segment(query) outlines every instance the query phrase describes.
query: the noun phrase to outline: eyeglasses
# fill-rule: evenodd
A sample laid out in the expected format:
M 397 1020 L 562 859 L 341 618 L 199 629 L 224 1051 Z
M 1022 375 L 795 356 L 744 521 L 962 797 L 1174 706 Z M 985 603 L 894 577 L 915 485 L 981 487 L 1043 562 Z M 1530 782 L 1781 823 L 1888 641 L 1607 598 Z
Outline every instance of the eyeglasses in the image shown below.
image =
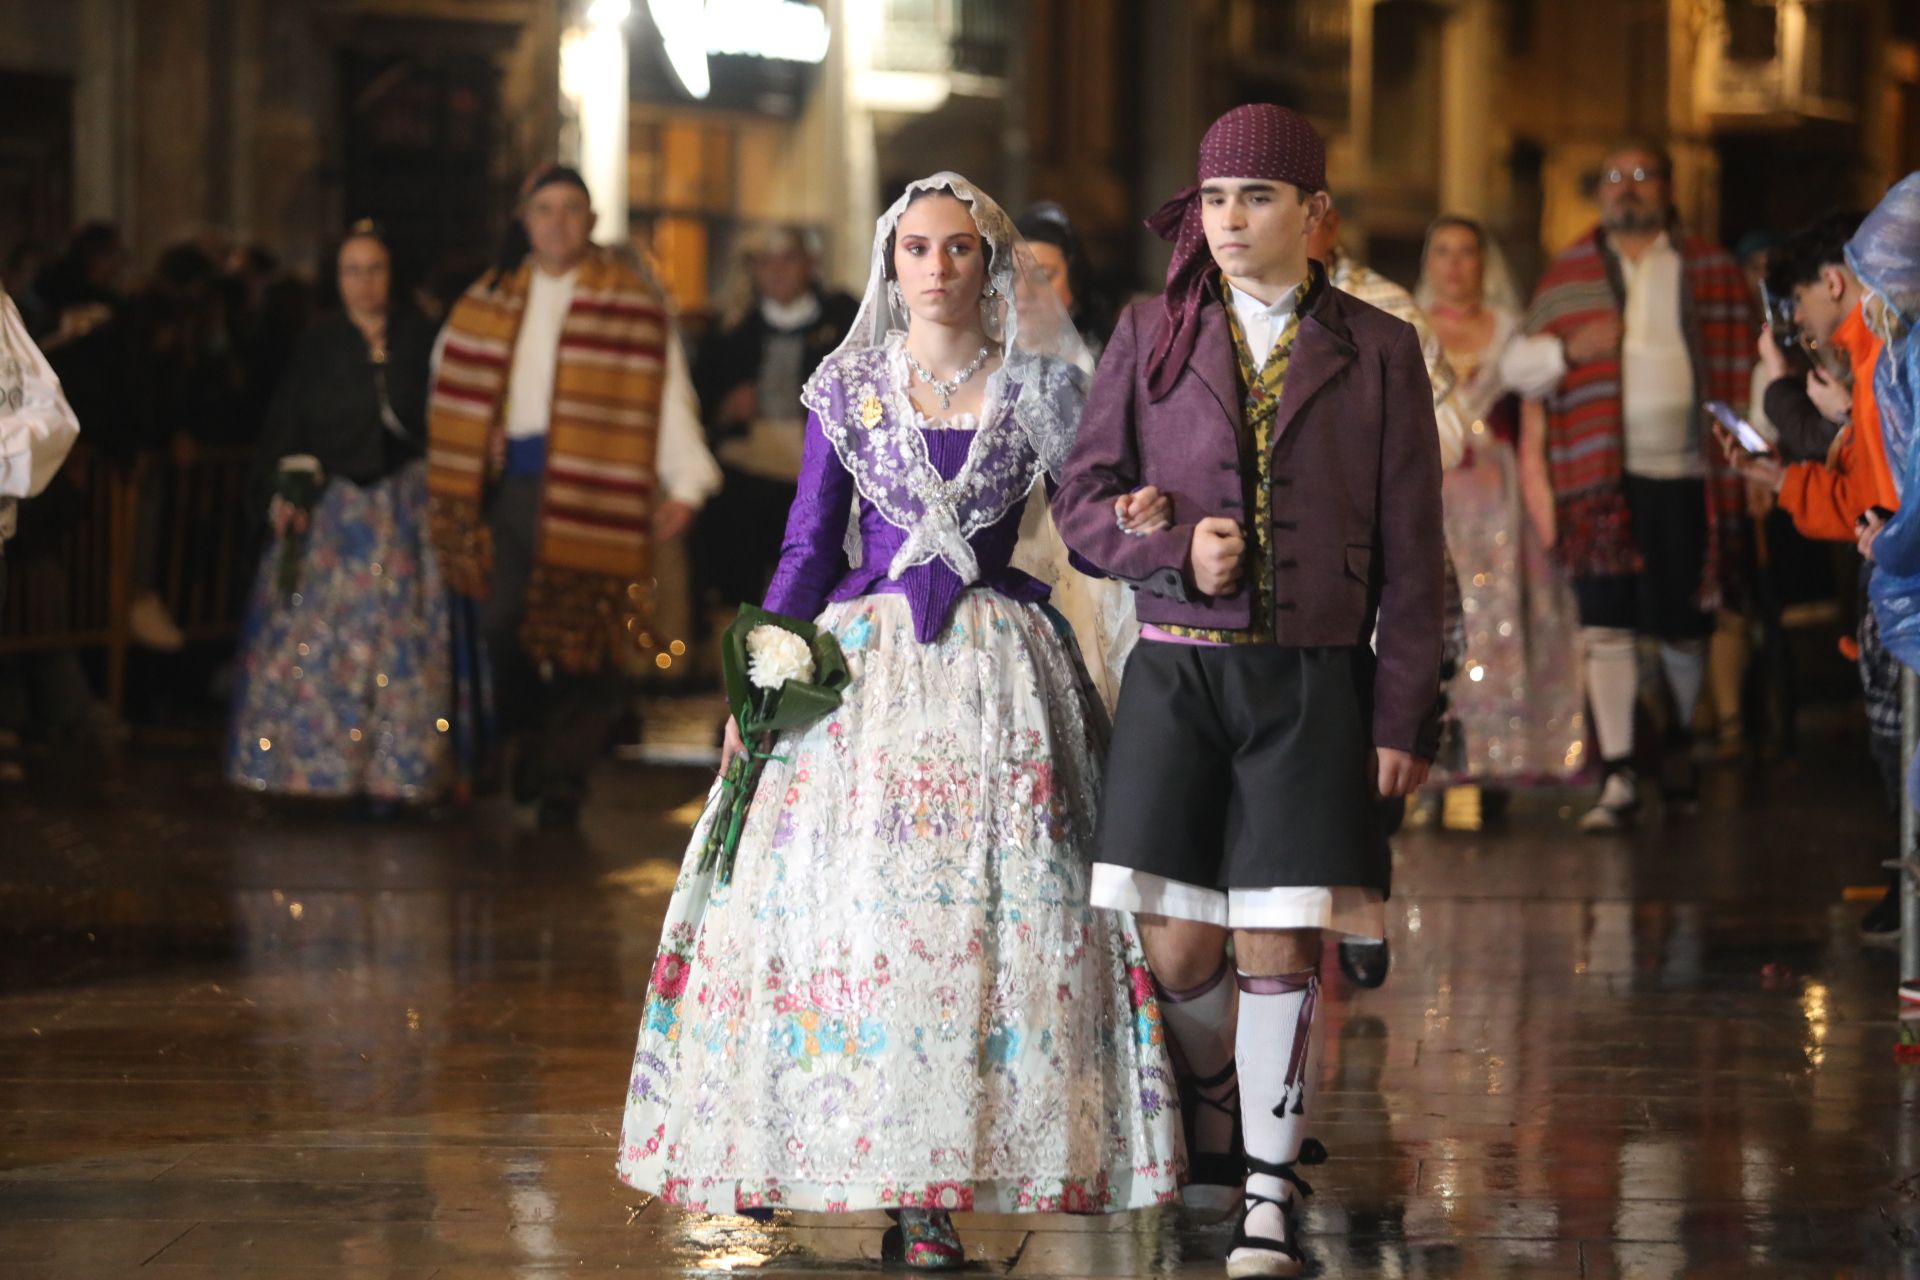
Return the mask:
M 1663 180 L 1668 176 L 1663 168 L 1638 166 L 1628 171 L 1617 167 L 1604 171 L 1601 175 L 1602 185 L 1615 186 L 1621 185 L 1630 179 L 1638 184 L 1654 180 Z

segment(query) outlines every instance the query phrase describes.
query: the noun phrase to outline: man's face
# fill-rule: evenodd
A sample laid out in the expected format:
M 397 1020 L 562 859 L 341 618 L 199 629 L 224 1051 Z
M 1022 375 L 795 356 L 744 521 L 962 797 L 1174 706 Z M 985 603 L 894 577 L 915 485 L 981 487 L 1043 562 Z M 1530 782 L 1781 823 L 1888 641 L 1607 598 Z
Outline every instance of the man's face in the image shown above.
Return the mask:
M 1304 275 L 1310 239 L 1326 214 L 1327 200 L 1322 192 L 1306 198 L 1291 184 L 1266 180 L 1220 178 L 1208 180 L 1201 188 L 1203 227 L 1212 256 L 1224 274 L 1232 278 L 1281 282 Z
M 754 256 L 753 273 L 756 288 L 761 297 L 779 303 L 792 303 L 806 293 L 812 282 L 814 264 L 803 247 L 789 238 L 783 238 L 764 251 Z
M 572 184 L 557 182 L 541 188 L 528 199 L 522 217 L 535 256 L 544 266 L 569 267 L 585 253 L 595 220 L 587 194 Z
M 1666 224 L 1671 202 L 1670 179 L 1658 155 L 1636 148 L 1630 148 L 1606 157 L 1601 168 L 1597 193 L 1603 223 L 1610 231 L 1641 232 L 1658 230 Z
M 1830 344 L 1834 335 L 1852 308 L 1854 302 L 1849 287 L 1851 280 L 1845 267 L 1830 264 L 1821 267 L 1819 279 L 1810 284 L 1794 286 L 1793 295 L 1803 331 L 1810 335 L 1822 346 Z

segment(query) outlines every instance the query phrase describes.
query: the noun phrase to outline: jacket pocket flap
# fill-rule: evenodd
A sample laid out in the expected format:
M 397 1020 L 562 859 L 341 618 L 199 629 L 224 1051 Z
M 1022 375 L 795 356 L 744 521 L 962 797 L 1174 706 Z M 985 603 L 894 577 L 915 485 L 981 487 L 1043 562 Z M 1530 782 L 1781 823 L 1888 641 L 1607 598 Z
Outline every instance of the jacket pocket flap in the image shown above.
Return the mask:
M 1345 551 L 1345 563 L 1348 574 L 1363 583 L 1369 583 L 1371 579 L 1372 547 L 1367 544 L 1347 544 Z

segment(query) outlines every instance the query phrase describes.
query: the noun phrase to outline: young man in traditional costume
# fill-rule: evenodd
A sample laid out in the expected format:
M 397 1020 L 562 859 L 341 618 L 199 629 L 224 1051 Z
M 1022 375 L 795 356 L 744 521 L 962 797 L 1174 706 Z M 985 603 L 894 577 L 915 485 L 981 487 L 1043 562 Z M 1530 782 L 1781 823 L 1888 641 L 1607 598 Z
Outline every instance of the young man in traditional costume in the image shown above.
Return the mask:
M 1439 450 L 1431 383 L 1412 327 L 1332 287 L 1307 247 L 1327 207 L 1323 140 L 1301 115 L 1265 104 L 1238 107 L 1211 126 L 1200 147 L 1198 183 L 1160 210 L 1149 224 L 1176 245 L 1164 296 L 1126 310 L 1105 353 L 1055 508 L 1066 544 L 1098 568 L 1134 584 L 1143 637 L 1125 669 L 1090 890 L 1095 905 L 1137 913 L 1167 1024 L 1186 1062 L 1194 1178 L 1243 1201 L 1228 1270 L 1230 1276 L 1300 1274 L 1294 1213 L 1307 1188 L 1294 1167 L 1325 1158 L 1317 1143 L 1304 1142 L 1322 935 L 1382 937 L 1390 865 L 1379 799 L 1407 795 L 1423 781 L 1432 755 L 1444 592 Z M 1171 500 L 1173 528 L 1135 536 L 1121 526 L 1130 493 L 1150 486 Z
M 539 802 L 542 825 L 571 827 L 585 794 L 587 774 L 602 753 L 622 706 L 616 656 L 644 628 L 654 540 L 679 537 L 720 477 L 705 446 L 690 378 L 660 292 L 614 252 L 591 244 L 594 216 L 584 181 L 576 171 L 556 166 L 536 171 L 524 188 L 520 220 L 530 247 L 524 258 L 490 272 L 468 290 L 450 314 L 435 372 L 429 412 L 429 477 L 431 534 L 447 580 L 456 591 L 482 602 L 480 627 L 492 664 L 501 730 L 513 742 L 515 799 Z

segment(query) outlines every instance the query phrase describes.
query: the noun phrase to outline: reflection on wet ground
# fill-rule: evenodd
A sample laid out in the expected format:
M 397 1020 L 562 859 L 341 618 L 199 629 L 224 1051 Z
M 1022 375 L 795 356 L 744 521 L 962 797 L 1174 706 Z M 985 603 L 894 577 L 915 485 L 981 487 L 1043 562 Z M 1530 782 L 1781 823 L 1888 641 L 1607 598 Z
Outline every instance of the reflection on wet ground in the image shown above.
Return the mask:
M 177 753 L 82 768 L 34 761 L 29 785 L 0 793 L 0 1276 L 656 1275 L 753 1270 L 828 1275 L 878 1270 L 881 1218 L 685 1219 L 612 1181 L 614 1132 L 645 981 L 684 831 L 673 815 L 703 789 L 699 772 L 610 767 L 579 837 L 518 828 L 502 807 L 444 821 L 355 822 L 326 807 L 271 805 L 226 791 L 208 769 Z M 1557 796 L 1524 798 L 1500 835 L 1418 834 L 1400 844 L 1392 980 L 1334 1002 L 1316 1131 L 1333 1152 L 1306 1217 L 1317 1276 L 1821 1276 L 1919 1273 L 1920 1067 L 1897 1066 L 1893 956 L 1860 949 L 1841 887 L 1871 881 L 1889 842 L 1859 743 L 1845 736 L 1809 741 L 1801 767 L 1715 778 L 1703 821 L 1612 840 L 1573 836 Z M 962 1225 L 979 1272 L 1037 1276 L 1218 1275 L 1226 1234 L 1149 1213 L 1099 1220 L 972 1217 Z

